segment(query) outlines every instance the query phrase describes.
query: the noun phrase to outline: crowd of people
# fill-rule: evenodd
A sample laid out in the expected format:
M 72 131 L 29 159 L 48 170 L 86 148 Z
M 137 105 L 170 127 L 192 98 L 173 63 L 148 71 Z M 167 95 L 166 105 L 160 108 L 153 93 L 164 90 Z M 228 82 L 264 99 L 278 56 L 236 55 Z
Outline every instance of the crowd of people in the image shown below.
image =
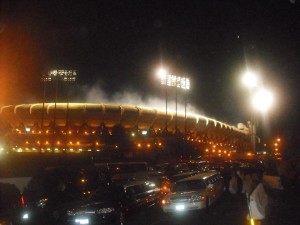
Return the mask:
M 269 213 L 270 197 L 271 193 L 284 190 L 291 191 L 295 191 L 299 190 L 300 184 L 300 163 L 296 161 L 290 161 L 282 160 L 278 161 L 271 159 L 267 159 L 243 168 L 239 167 L 230 167 L 225 173 L 223 170 L 223 175 L 228 192 L 232 194 L 244 194 L 247 201 L 249 211 L 248 218 L 254 221 L 256 225 L 263 224 Z

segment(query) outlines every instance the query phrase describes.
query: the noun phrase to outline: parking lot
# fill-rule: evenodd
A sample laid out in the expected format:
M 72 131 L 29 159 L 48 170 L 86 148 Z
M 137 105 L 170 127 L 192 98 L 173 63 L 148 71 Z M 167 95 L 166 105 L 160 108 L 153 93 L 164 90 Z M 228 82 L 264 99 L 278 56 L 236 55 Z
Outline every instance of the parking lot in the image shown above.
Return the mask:
M 131 225 L 250 225 L 251 223 L 247 218 L 248 210 L 245 195 L 241 194 L 233 195 L 226 192 L 218 202 L 209 209 L 209 211 L 203 210 L 199 212 L 189 213 L 183 213 L 175 215 L 168 215 L 157 209 L 147 213 L 137 216 L 133 220 L 128 223 Z M 298 225 L 300 220 L 299 210 L 300 212 L 300 199 L 298 193 L 286 191 L 281 191 L 274 193 L 270 193 L 269 197 L 270 203 L 270 211 L 267 219 L 261 224 L 266 225 Z
M 164 213 L 160 205 L 156 202 L 155 206 L 147 209 L 138 210 L 138 211 L 133 210 L 130 216 L 125 219 L 127 225 L 194 225 L 198 224 L 209 225 L 246 225 L 251 224 L 249 220 L 247 220 L 248 208 L 245 194 L 230 194 L 227 189 L 222 196 L 212 205 L 207 209 L 199 210 L 201 211 L 171 213 Z M 269 206 L 268 215 L 261 225 L 298 225 L 300 220 L 299 212 L 300 210 L 300 198 L 298 189 L 289 189 L 285 190 L 268 190 L 269 200 Z M 86 189 L 89 185 L 88 180 L 91 181 L 80 169 L 78 175 L 70 180 L 70 177 L 61 176 L 55 175 L 53 182 L 49 187 L 53 190 L 53 187 L 62 187 L 60 182 L 55 183 L 56 181 L 63 181 L 66 177 L 69 182 L 75 178 L 81 183 L 78 183 L 81 193 L 86 193 L 88 189 Z M 114 169 L 118 168 L 119 173 L 123 165 L 126 172 L 131 171 L 130 175 L 140 175 L 144 167 L 143 163 L 126 164 L 114 163 Z M 14 174 L 11 172 L 15 172 L 17 167 L 10 167 L 6 166 L 2 172 L 6 172 L 6 174 Z M 166 170 L 165 174 L 169 173 L 170 178 L 175 179 L 177 171 L 173 171 L 174 167 L 170 170 Z M 22 176 L 27 176 L 34 167 L 35 166 L 31 165 L 32 168 L 28 167 L 28 171 L 20 170 L 22 172 Z M 194 174 L 190 172 L 186 172 L 184 167 L 180 167 L 180 177 L 185 174 Z M 142 202 L 149 200 L 148 196 L 140 198 Z M 22 163 L 16 162 L 15 164 L 22 168 Z M 152 171 L 152 175 L 157 176 L 157 171 Z M 6 209 L 6 205 L 2 206 L 2 211 Z M 56 223 L 45 223 L 51 225 L 58 224 Z M 134 173 L 136 168 L 140 173 Z M 1 189 L 3 196 L 5 196 L 6 192 L 4 193 Z M 132 164 L 135 167 L 127 167 Z M 58 174 L 63 175 L 64 173 L 59 172 Z M 7 166 L 9 161 L 5 161 Z M 27 161 L 23 161 L 24 165 Z M 72 170 L 72 174 L 76 170 Z M 60 180 L 59 177 L 64 179 Z M 66 172 L 68 170 L 62 170 Z M 99 177 L 93 175 L 93 177 Z

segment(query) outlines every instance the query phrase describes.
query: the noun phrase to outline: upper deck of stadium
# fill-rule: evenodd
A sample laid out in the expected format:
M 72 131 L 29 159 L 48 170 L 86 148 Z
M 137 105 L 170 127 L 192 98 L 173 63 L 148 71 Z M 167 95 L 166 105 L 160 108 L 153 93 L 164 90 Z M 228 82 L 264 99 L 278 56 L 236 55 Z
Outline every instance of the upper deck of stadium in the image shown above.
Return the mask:
M 34 104 L 26 104 L 2 106 L 0 109 L 0 121 L 2 129 L 2 136 L 6 133 L 13 134 L 16 136 L 24 135 L 30 133 L 30 138 L 37 138 L 41 133 L 42 128 L 47 129 L 55 128 L 56 129 L 88 127 L 91 130 L 96 130 L 103 126 L 110 129 L 117 125 L 121 125 L 126 131 L 134 129 L 143 130 L 152 130 L 156 132 L 165 130 L 167 123 L 167 129 L 169 133 L 175 133 L 177 126 L 177 132 L 188 135 L 190 140 L 204 140 L 216 143 L 234 143 L 243 141 L 247 141 L 249 136 L 248 130 L 245 126 L 239 127 L 235 126 L 213 119 L 200 115 L 193 115 L 189 114 L 185 115 L 168 112 L 160 111 L 154 108 L 131 105 L 104 104 L 88 103 L 36 103 Z

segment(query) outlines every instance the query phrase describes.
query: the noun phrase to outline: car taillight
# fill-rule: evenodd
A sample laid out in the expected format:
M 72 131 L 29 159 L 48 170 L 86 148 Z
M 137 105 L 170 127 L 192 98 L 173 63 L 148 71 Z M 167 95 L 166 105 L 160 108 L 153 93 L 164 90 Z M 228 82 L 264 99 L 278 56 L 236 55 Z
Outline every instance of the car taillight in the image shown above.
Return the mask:
M 21 206 L 22 207 L 24 208 L 25 206 L 25 199 L 23 195 L 21 195 L 21 200 L 20 198 Z

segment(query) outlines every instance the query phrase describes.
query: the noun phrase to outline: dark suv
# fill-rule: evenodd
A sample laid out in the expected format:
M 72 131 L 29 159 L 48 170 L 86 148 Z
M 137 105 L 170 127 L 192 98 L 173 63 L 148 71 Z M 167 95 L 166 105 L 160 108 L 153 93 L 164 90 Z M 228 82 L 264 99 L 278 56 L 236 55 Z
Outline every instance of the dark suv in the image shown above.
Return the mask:
M 107 186 L 103 186 L 98 189 L 87 200 L 75 203 L 74 203 L 64 210 L 65 211 L 65 215 L 61 223 L 70 225 L 83 224 L 90 224 L 97 225 L 108 224 L 123 225 L 132 215 L 137 213 L 142 210 L 159 205 L 160 199 L 160 190 L 154 183 L 145 181 L 132 181 L 121 184 L 112 184 Z
M 61 216 L 61 209 L 71 202 L 81 200 L 87 199 L 90 194 L 102 183 L 105 183 L 98 169 L 92 166 L 58 166 L 54 167 L 46 168 L 34 175 L 21 196 L 22 209 L 17 214 L 14 220 L 14 224 L 57 224 Z

